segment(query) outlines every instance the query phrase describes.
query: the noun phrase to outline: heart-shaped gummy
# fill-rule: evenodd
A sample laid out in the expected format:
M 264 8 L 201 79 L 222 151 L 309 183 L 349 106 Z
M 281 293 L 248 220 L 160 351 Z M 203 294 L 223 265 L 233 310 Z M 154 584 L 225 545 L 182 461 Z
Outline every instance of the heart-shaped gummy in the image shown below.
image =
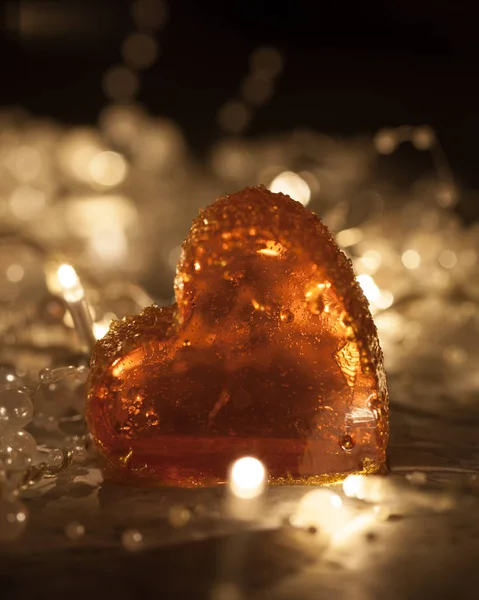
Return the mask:
M 382 355 L 366 299 L 356 281 L 350 264 L 318 217 L 290 198 L 257 186 L 220 199 L 200 213 L 184 243 L 175 281 L 176 305 L 164 308 L 152 306 L 138 316 L 113 323 L 109 333 L 95 345 L 86 416 L 95 439 L 117 477 L 167 485 L 197 485 L 224 482 L 231 461 L 247 454 L 263 460 L 274 483 L 337 481 L 350 473 L 377 471 L 383 467 L 388 434 L 388 403 Z

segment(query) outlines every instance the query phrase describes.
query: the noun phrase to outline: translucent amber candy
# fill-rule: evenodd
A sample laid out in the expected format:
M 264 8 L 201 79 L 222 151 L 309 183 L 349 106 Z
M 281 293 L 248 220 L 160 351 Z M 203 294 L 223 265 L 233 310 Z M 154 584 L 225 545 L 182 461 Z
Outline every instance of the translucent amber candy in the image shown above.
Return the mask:
M 147 484 L 195 486 L 224 482 L 232 460 L 249 454 L 263 460 L 273 483 L 320 483 L 337 481 L 351 473 L 378 471 L 383 468 L 388 434 L 388 401 L 382 355 L 366 299 L 355 279 L 350 262 L 343 254 L 320 219 L 291 198 L 257 186 L 220 199 L 200 213 L 184 243 L 175 281 L 176 305 L 164 308 L 152 306 L 139 315 L 113 324 L 109 332 L 96 346 L 93 357 L 87 411 L 89 426 L 109 466 L 108 473 L 122 480 L 134 479 Z

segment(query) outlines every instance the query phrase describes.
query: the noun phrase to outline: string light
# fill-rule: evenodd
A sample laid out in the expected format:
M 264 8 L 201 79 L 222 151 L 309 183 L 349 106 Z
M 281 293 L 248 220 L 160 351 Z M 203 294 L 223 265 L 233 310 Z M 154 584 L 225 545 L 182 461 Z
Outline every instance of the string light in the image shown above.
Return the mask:
M 52 284 L 52 289 L 60 289 L 63 296 L 67 302 L 76 302 L 84 298 L 84 291 L 77 274 L 74 268 L 68 264 L 61 264 L 56 271 L 56 275 L 58 282 L 58 286 Z
M 321 196 L 314 208 L 332 227 L 338 242 L 353 260 L 359 283 L 370 300 L 390 371 L 396 377 L 394 398 L 395 402 L 430 402 L 429 393 L 424 395 L 415 371 L 423 356 L 437 360 L 440 394 L 446 389 L 460 402 L 474 404 L 478 383 L 474 367 L 477 361 L 477 228 L 465 229 L 450 209 L 461 196 L 437 152 L 438 138 L 430 128 L 403 127 L 384 132 L 375 140 L 379 150 L 389 152 L 408 139 L 420 151 L 436 153 L 438 179 L 419 188 L 421 197 L 383 192 L 376 213 L 368 209 L 363 197 L 359 203 L 347 200 L 360 195 L 351 192 L 373 179 L 369 167 L 371 139 L 361 145 L 337 144 L 310 132 L 299 139 L 288 134 L 261 141 L 237 139 L 214 147 L 213 170 L 190 165 L 183 138 L 173 123 L 152 118 L 138 107 L 112 106 L 103 116 L 100 128 L 66 128 L 30 121 L 0 129 L 1 210 L 8 223 L 23 235 L 5 237 L 1 246 L 1 298 L 9 308 L 3 312 L 2 333 L 8 352 L 29 377 L 51 361 L 51 345 L 67 349 L 71 356 L 81 355 L 73 327 L 65 327 L 65 304 L 83 301 L 91 295 L 93 307 L 82 313 L 90 319 L 90 343 L 106 334 L 111 320 L 152 301 L 133 301 L 124 276 L 129 257 L 140 247 L 140 255 L 154 255 L 147 267 L 158 283 L 157 257 L 176 267 L 185 220 L 215 195 L 258 181 L 291 183 L 289 194 L 306 205 L 315 191 L 308 174 L 321 182 Z M 342 496 L 339 490 L 306 499 L 291 522 L 320 528 L 336 543 L 367 526 L 370 513 L 382 520 L 398 502 L 434 511 L 451 508 L 452 498 L 436 495 L 433 502 L 424 491 L 429 485 L 423 473 L 407 478 L 422 488 L 412 495 L 386 478 L 345 479 Z M 78 393 L 70 405 L 65 389 L 71 383 L 83 386 L 89 370 L 71 366 L 41 371 L 32 424 L 53 436 L 72 424 L 67 418 L 81 416 L 82 394 Z M 250 507 L 264 495 L 267 464 L 258 468 L 257 459 L 246 457 L 239 475 L 230 474 L 226 495 Z M 262 102 L 255 102 L 254 89 L 272 92 L 277 66 L 265 74 L 261 61 L 242 83 L 240 101 L 250 112 Z M 35 241 L 42 240 L 48 252 L 60 248 L 68 252 L 68 262 L 56 263 L 47 279 L 48 297 L 41 268 L 47 255 Z M 0 516 L 12 515 L 16 535 L 20 535 L 29 517 L 24 508 L 9 501 Z M 20 386 L 30 379 L 7 372 L 0 386 L 18 385 L 15 406 L 29 410 Z M 26 451 L 16 464 L 31 463 L 25 473 L 29 483 L 52 471 L 42 467 L 35 476 L 33 458 Z M 195 516 L 179 508 L 169 526 L 183 528 Z M 118 272 L 124 295 L 107 295 L 110 278 Z M 356 501 L 372 505 L 362 509 L 364 520 L 357 519 L 351 507 Z M 97 268 L 103 277 L 81 281 L 73 264 L 89 277 Z M 20 448 L 33 450 L 30 437 L 15 436 Z M 265 516 L 260 502 L 247 518 L 258 521 Z M 264 254 L 274 260 L 278 251 L 265 242 Z M 134 277 L 144 277 L 146 272 L 139 261 L 135 263 Z M 351 156 L 357 156 L 361 168 L 350 170 Z M 399 371 L 411 372 L 410 381 L 397 376 Z M 11 403 L 8 397 L 3 397 L 3 416 Z M 67 469 L 69 462 L 60 451 L 60 463 Z M 159 290 L 157 298 L 172 292 Z M 354 418 L 370 417 L 358 411 Z M 151 36 L 143 20 L 144 34 Z M 449 298 L 458 291 L 459 300 Z
M 54 265 L 47 265 L 47 283 L 52 293 L 61 295 L 64 299 L 67 305 L 75 327 L 82 341 L 89 350 L 91 350 L 96 341 L 93 323 L 89 306 L 85 299 L 84 289 L 78 276 L 76 271 L 72 265 L 64 263 L 55 268 Z

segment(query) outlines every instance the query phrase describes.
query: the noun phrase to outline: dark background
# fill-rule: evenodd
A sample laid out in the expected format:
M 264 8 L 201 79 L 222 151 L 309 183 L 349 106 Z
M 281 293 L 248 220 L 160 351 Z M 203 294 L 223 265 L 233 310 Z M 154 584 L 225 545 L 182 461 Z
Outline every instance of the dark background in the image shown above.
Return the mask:
M 334 1 L 310 0 L 224 0 L 169 0 L 169 23 L 158 33 L 161 55 L 153 67 L 141 74 L 141 86 L 138 98 L 152 113 L 166 115 L 178 121 L 196 153 L 201 154 L 220 133 L 215 117 L 220 106 L 237 92 L 241 77 L 247 73 L 249 53 L 260 44 L 273 44 L 284 53 L 285 67 L 271 102 L 257 111 L 247 134 L 253 136 L 308 126 L 330 134 L 372 133 L 382 126 L 427 123 L 435 128 L 462 186 L 479 186 L 477 142 L 479 133 L 478 48 L 477 22 L 470 4 L 444 0 Z M 102 75 L 108 67 L 121 61 L 120 45 L 126 34 L 133 30 L 129 0 L 33 0 L 26 2 L 11 0 L 4 4 L 3 24 L 4 44 L 0 96 L 0 105 L 22 104 L 37 115 L 50 115 L 70 123 L 93 122 L 106 101 L 101 88 Z M 22 6 L 35 15 L 31 32 L 20 36 L 15 24 Z

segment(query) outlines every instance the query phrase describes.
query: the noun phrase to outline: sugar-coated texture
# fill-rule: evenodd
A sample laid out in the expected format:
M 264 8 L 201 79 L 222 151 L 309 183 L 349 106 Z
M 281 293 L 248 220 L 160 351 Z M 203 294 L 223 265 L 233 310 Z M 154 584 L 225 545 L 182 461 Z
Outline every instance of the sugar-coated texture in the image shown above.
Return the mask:
M 259 186 L 221 198 L 200 213 L 184 243 L 175 281 L 176 304 L 167 308 L 149 307 L 142 314 L 113 324 L 108 334 L 97 343 L 92 359 L 87 418 L 95 440 L 108 461 L 110 476 L 125 480 L 142 480 L 146 484 L 194 486 L 224 482 L 232 460 L 249 454 L 263 460 L 273 483 L 315 483 L 336 481 L 351 473 L 380 471 L 384 466 L 388 432 L 388 398 L 381 350 L 366 299 L 355 279 L 350 263 L 319 218 L 296 201 Z

